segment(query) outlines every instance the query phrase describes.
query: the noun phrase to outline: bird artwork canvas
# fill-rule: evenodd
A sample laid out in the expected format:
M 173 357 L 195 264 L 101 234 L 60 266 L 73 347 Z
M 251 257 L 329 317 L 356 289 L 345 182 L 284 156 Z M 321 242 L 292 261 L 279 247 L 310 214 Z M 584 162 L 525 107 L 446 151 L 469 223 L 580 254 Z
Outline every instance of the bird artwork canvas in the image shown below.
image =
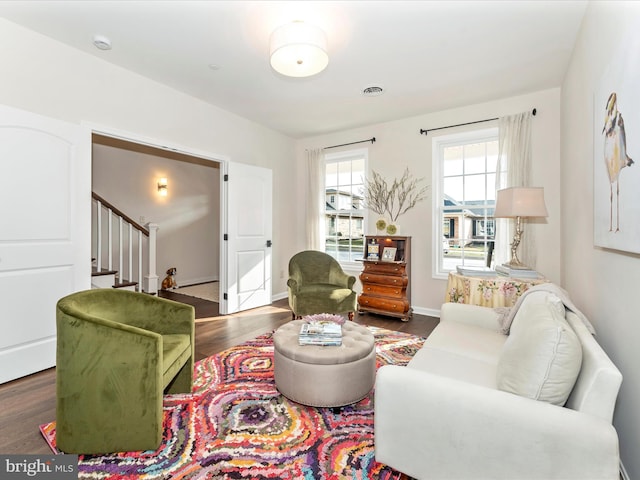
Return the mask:
M 620 211 L 619 207 L 620 187 L 619 177 L 623 168 L 633 165 L 634 162 L 627 153 L 626 142 L 626 132 L 623 117 L 617 106 L 617 96 L 615 92 L 612 92 L 607 101 L 606 114 L 602 131 L 604 138 L 604 160 L 606 165 L 610 189 L 610 218 L 609 231 L 620 232 Z M 616 195 L 614 200 L 614 184 L 616 189 Z M 615 205 L 615 221 L 614 218 L 614 203 Z
M 640 81 L 640 69 L 637 62 L 627 62 L 624 52 L 612 53 L 609 67 L 605 70 L 594 96 L 594 244 L 600 247 L 636 253 L 640 253 L 640 166 L 636 166 L 633 158 L 640 156 L 640 95 L 637 86 Z

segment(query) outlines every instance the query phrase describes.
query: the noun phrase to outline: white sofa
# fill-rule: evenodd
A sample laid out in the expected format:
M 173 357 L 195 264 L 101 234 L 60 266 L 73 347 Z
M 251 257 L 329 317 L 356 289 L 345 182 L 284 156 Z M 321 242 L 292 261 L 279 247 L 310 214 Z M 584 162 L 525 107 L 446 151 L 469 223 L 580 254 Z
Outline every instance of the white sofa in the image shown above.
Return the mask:
M 619 454 L 617 433 L 612 425 L 613 412 L 622 377 L 586 327 L 584 317 L 567 309 L 558 296 L 546 291 L 535 291 L 522 298 L 508 336 L 501 332 L 500 315 L 491 308 L 449 303 L 443 305 L 439 324 L 407 366 L 383 366 L 378 370 L 375 391 L 375 459 L 417 479 L 440 480 L 492 479 L 589 480 L 619 478 Z

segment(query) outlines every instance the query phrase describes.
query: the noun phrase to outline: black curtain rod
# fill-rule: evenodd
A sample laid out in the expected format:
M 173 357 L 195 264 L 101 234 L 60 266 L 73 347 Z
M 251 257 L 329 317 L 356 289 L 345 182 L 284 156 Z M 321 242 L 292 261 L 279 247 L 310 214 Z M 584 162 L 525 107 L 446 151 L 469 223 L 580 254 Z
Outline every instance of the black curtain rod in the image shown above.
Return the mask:
M 349 143 L 325 147 L 322 149 L 329 149 L 334 148 L 351 145 L 368 142 L 371 142 L 372 144 L 376 141 L 376 137 L 372 137 L 372 138 L 364 140 Z
M 496 117 L 497 118 L 493 118 L 482 120 L 452 125 L 441 127 L 429 129 L 420 129 L 420 134 L 428 135 L 428 132 L 449 128 L 463 126 L 491 121 L 497 120 L 500 118 Z M 537 112 L 536 107 L 532 111 L 532 115 L 535 116 Z

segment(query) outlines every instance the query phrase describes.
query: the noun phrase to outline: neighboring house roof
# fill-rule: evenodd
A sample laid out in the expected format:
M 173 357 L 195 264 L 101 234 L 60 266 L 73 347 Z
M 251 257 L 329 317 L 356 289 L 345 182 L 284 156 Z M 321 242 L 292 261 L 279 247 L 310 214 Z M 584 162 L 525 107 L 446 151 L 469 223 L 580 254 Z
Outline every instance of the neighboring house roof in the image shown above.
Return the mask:
M 329 203 L 327 202 L 325 202 L 325 211 L 337 211 L 337 209 Z M 359 217 L 357 214 L 353 214 L 350 216 L 358 218 Z M 362 211 L 354 206 L 351 207 L 355 210 Z M 364 214 L 363 212 L 360 216 L 364 216 Z
M 327 195 L 331 194 L 335 194 L 352 197 L 353 196 L 353 198 L 358 199 L 364 199 L 364 197 L 360 195 L 355 194 L 351 195 L 353 194 L 350 192 L 342 191 L 337 189 L 329 188 L 325 190 Z
M 444 207 L 459 207 L 457 208 L 447 208 L 444 213 L 447 214 L 462 214 L 466 216 L 484 218 L 485 214 L 484 215 L 485 209 L 487 212 L 487 216 L 492 218 L 495 209 L 494 207 L 486 208 L 484 205 L 484 200 L 478 200 L 466 201 L 462 203 L 445 194 L 444 197 Z

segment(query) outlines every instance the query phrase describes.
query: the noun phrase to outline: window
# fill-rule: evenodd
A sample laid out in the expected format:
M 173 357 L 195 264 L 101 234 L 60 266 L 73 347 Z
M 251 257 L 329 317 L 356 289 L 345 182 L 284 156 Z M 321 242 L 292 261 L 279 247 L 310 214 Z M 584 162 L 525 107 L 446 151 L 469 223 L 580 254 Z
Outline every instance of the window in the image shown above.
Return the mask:
M 443 277 L 450 271 L 455 270 L 457 265 L 476 266 L 484 266 L 493 250 L 495 235 L 495 222 L 493 216 L 495 205 L 496 170 L 498 155 L 498 128 L 493 128 L 459 134 L 436 137 L 433 142 L 433 175 L 435 188 L 433 199 L 434 218 L 438 219 L 434 229 L 434 276 Z
M 325 251 L 342 263 L 353 262 L 364 257 L 364 210 L 363 205 L 364 183 L 367 151 L 361 150 L 325 155 L 326 168 L 325 183 L 326 198 L 325 207 Z

